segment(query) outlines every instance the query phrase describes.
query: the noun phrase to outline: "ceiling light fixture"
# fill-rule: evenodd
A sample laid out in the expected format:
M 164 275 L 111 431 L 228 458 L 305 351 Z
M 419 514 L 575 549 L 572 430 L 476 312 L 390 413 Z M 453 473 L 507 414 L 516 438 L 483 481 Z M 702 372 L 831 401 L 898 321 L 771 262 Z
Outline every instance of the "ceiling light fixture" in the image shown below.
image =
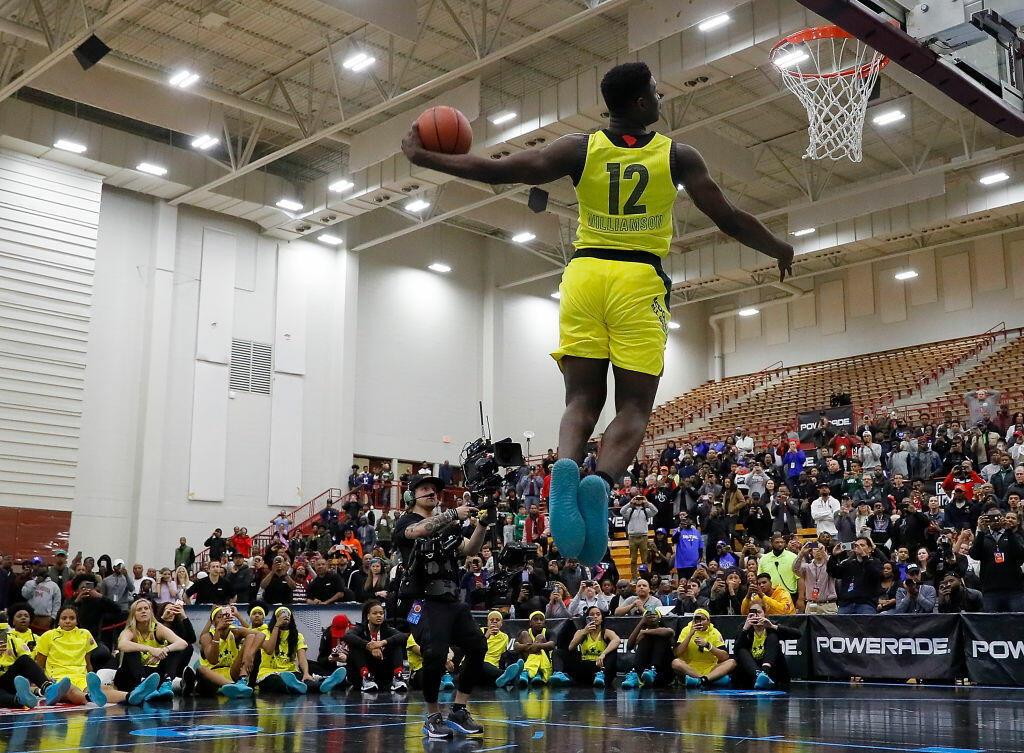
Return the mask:
M 759 314 L 759 309 L 755 307 L 747 307 L 737 311 L 737 315 L 741 317 L 750 317 Z
M 405 204 L 406 211 L 413 212 L 419 212 L 430 206 L 429 202 L 421 199 L 415 199 Z
M 873 117 L 872 122 L 876 125 L 885 125 L 902 120 L 906 117 L 902 111 L 898 110 L 891 110 Z
M 511 241 L 518 243 L 525 243 L 532 240 L 536 237 L 532 232 L 524 231 L 519 233 L 512 236 Z
M 138 171 L 158 176 L 162 176 L 166 175 L 168 171 L 165 167 L 146 162 L 141 162 L 134 168 Z
M 199 75 L 188 70 L 183 69 L 178 71 L 169 78 L 168 83 L 176 88 L 185 89 L 196 83 L 199 79 Z
M 318 240 L 329 245 L 335 246 L 343 244 L 343 239 L 333 235 L 327 233 L 323 233 L 317 237 Z
M 680 329 L 681 327 L 680 323 L 679 323 L 675 321 L 670 321 L 668 324 L 668 328 L 673 330 Z
M 300 202 L 286 198 L 282 198 L 276 202 L 276 207 L 292 212 L 297 212 L 302 210 L 303 206 Z
M 375 57 L 369 55 L 363 52 L 359 52 L 352 55 L 343 62 L 343 67 L 354 72 L 359 72 L 371 66 L 375 61 Z
M 491 116 L 491 122 L 496 125 L 500 125 L 513 119 L 516 117 L 517 113 L 513 111 L 501 111 Z
M 898 272 L 894 274 L 894 279 L 902 281 L 912 279 L 918 277 L 918 271 L 911 269 Z
M 558 300 L 562 297 L 560 291 L 556 291 L 550 294 L 550 297 L 556 300 Z
M 677 191 L 681 191 L 685 190 L 685 188 L 684 184 L 680 184 L 682 183 L 676 185 Z
M 87 149 L 86 145 L 63 138 L 58 140 L 52 145 L 56 148 L 78 154 L 84 153 Z
M 219 139 L 208 134 L 204 134 L 199 136 L 191 142 L 191 147 L 201 150 L 208 150 L 219 143 Z
M 328 190 L 337 193 L 342 193 L 354 187 L 354 182 L 344 179 L 342 179 L 328 185 Z
M 993 173 L 983 176 L 979 180 L 979 182 L 984 185 L 990 185 L 1003 182 L 1009 179 L 1009 175 L 1003 171 L 998 171 L 1000 172 Z
M 697 25 L 700 32 L 706 32 L 727 24 L 731 19 L 728 14 L 723 13 L 709 18 Z
M 808 52 L 798 49 L 780 56 L 776 58 L 772 61 L 775 66 L 779 68 L 788 68 L 809 58 Z
M 792 232 L 791 234 L 796 237 L 799 237 L 815 233 L 817 229 L 813 228 L 805 228 Z
M 440 262 L 436 262 L 429 265 L 427 269 L 440 273 L 447 273 L 451 271 L 451 267 L 448 265 Z

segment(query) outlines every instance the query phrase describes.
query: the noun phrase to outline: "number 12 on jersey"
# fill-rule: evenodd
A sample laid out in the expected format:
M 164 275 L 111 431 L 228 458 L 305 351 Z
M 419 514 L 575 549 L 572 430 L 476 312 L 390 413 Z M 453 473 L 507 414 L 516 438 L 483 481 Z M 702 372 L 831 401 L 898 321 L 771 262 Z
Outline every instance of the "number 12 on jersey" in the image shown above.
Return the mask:
M 646 214 L 646 205 L 638 203 L 649 182 L 649 174 L 647 168 L 642 164 L 629 164 L 623 169 L 621 164 L 609 161 L 606 165 L 606 170 L 609 174 L 609 215 L 623 215 Z M 619 206 L 620 190 L 620 180 L 630 180 L 635 176 L 637 180 L 629 197 L 620 211 Z

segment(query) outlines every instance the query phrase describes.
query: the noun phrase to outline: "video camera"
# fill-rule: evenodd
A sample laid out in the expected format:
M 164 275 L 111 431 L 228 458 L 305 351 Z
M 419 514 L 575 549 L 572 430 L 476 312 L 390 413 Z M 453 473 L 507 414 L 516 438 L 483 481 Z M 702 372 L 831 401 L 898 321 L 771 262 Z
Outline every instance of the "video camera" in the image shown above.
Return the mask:
M 524 566 L 538 556 L 535 544 L 524 542 L 509 542 L 503 548 L 495 561 L 495 573 L 488 586 L 485 603 L 488 608 L 499 606 L 507 606 L 515 603 L 517 594 L 522 584 L 521 577 Z

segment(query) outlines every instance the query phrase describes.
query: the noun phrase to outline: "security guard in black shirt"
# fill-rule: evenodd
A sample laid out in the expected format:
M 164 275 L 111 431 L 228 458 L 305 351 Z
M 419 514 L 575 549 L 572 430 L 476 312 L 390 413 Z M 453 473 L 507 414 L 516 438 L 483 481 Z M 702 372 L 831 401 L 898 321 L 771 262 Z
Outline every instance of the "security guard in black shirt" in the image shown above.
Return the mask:
M 411 632 L 421 649 L 423 662 L 423 692 L 428 714 L 422 732 L 430 738 L 443 739 L 452 738 L 453 730 L 468 735 L 482 734 L 483 729 L 472 717 L 466 707 L 470 692 L 479 677 L 486 647 L 482 632 L 473 619 L 468 605 L 459 600 L 459 560 L 480 551 L 488 528 L 476 518 L 477 509 L 467 504 L 441 512 L 439 506 L 444 485 L 440 478 L 420 475 L 410 479 L 409 490 L 412 496 L 412 507 L 397 520 L 393 540 L 401 556 L 406 572 L 400 591 L 400 603 Z M 442 717 L 438 704 L 439 687 L 449 649 L 453 645 L 461 649 L 464 657 L 455 700 L 447 720 Z M 461 522 L 468 519 L 475 528 L 468 539 L 463 536 Z

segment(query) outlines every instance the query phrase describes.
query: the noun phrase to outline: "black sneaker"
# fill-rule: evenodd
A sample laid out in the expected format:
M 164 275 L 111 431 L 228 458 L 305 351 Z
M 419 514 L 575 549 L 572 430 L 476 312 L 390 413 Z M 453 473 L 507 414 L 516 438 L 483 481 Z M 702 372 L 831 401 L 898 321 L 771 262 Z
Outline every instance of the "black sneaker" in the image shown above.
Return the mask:
M 450 712 L 446 723 L 452 729 L 464 735 L 472 735 L 483 734 L 484 730 L 482 726 L 474 720 L 467 709 L 456 710 Z
M 182 675 L 181 692 L 182 696 L 189 696 L 194 695 L 196 683 L 196 671 L 190 666 L 186 666 Z
M 424 722 L 422 729 L 423 734 L 432 739 L 450 739 L 454 736 L 452 729 L 445 722 L 440 713 L 435 713 L 427 716 Z

